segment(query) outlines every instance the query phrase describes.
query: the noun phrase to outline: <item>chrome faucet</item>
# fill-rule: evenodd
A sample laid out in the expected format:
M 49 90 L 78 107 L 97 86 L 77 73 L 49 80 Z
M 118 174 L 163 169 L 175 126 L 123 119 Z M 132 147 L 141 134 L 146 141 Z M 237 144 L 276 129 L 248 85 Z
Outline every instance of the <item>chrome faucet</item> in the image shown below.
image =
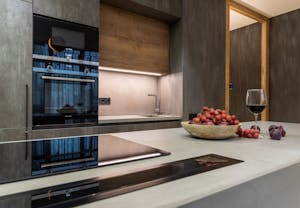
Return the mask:
M 160 98 L 159 100 L 158 95 L 154 94 L 148 94 L 148 96 L 152 96 L 155 97 L 155 109 L 154 110 L 156 114 L 160 114 Z

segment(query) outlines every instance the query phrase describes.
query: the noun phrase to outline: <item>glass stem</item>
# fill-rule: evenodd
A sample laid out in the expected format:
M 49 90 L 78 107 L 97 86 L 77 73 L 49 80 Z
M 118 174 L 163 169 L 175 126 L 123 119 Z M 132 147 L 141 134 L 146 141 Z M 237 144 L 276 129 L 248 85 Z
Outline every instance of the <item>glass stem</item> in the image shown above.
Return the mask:
M 257 131 L 258 127 L 257 121 L 258 119 L 258 114 L 255 113 L 254 115 L 255 121 L 255 128 Z

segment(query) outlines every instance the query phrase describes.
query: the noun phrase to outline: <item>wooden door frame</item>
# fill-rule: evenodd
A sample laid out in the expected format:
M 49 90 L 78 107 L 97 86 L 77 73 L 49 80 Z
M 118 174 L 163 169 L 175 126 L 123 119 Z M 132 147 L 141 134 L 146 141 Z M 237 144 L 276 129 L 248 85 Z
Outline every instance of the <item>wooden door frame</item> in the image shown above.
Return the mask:
M 225 73 L 225 108 L 228 113 L 230 109 L 230 91 L 229 87 L 230 81 L 230 10 L 232 10 L 250 18 L 255 20 L 260 23 L 261 23 L 262 27 L 261 32 L 261 88 L 265 90 L 269 102 L 269 43 L 269 18 L 245 6 L 238 3 L 233 0 L 226 0 L 226 42 Z M 269 119 L 269 109 L 267 106 L 263 113 L 262 112 L 261 120 L 265 121 Z

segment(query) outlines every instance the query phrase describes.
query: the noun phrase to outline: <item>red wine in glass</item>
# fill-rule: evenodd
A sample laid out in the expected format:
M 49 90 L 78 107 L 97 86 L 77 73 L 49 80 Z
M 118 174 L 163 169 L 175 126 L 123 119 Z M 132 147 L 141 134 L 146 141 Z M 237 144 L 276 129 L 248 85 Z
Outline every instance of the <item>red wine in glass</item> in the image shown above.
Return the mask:
M 262 113 L 266 106 L 264 105 L 247 105 L 247 109 L 254 114 L 258 114 Z
M 265 108 L 267 104 L 267 100 L 266 95 L 263 89 L 249 89 L 247 90 L 246 101 L 246 105 L 249 111 L 254 115 L 256 129 L 257 127 L 257 123 L 258 115 L 262 113 L 262 112 Z

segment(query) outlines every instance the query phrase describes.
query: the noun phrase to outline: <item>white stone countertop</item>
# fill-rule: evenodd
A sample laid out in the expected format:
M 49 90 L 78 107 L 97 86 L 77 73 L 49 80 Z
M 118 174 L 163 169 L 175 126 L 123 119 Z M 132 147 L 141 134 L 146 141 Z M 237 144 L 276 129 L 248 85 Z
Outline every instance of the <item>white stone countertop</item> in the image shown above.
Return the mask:
M 212 153 L 243 160 L 244 162 L 192 176 L 133 192 L 103 200 L 80 206 L 78 207 L 87 208 L 109 208 L 116 207 L 120 208 L 163 207 L 177 207 L 194 201 L 262 176 L 282 169 L 300 162 L 300 124 L 284 123 L 274 123 L 284 125 L 288 136 L 279 141 L 269 139 L 268 135 L 261 139 L 234 138 L 226 140 L 214 141 L 197 139 L 190 137 L 186 131 L 181 128 L 157 130 L 129 132 L 112 134 L 123 138 L 155 147 L 171 152 L 171 155 L 167 156 L 111 166 L 86 170 L 53 176 L 0 185 L 0 196 L 39 188 L 86 179 L 93 177 L 107 177 L 119 173 L 130 171 L 163 163 L 185 159 Z M 271 122 L 261 122 L 260 126 L 265 133 Z M 244 123 L 243 126 L 250 128 L 251 123 Z
M 159 121 L 164 121 L 181 120 L 181 118 L 180 116 L 172 115 L 161 114 L 157 115 L 153 114 L 154 115 L 125 115 L 107 116 L 98 116 L 99 124 L 106 124 L 123 123 L 140 122 Z

